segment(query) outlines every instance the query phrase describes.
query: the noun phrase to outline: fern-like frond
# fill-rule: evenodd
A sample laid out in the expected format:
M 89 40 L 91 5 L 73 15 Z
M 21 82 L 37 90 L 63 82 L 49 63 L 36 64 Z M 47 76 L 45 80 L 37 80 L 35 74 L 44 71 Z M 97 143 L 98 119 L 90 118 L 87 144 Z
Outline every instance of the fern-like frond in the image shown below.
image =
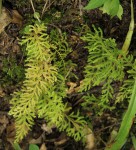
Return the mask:
M 123 84 L 120 88 L 120 90 L 117 96 L 116 103 L 122 102 L 124 99 L 129 100 L 131 96 L 134 82 L 136 78 L 136 61 L 135 59 L 134 63 L 132 63 L 131 67 L 132 68 L 127 71 L 128 75 L 128 79 L 125 80 Z
M 27 55 L 26 62 L 25 67 L 26 65 L 26 71 L 25 75 L 26 79 L 24 80 L 22 88 L 19 92 L 15 92 L 11 101 L 11 107 L 10 114 L 14 116 L 16 123 L 16 131 L 17 129 L 16 136 L 16 142 L 20 141 L 26 134 L 29 131 L 33 124 L 33 118 L 35 117 L 37 108 L 36 107 L 40 98 L 42 94 L 47 92 L 49 87 L 53 86 L 55 81 L 57 80 L 57 68 L 51 64 L 52 59 L 51 56 L 49 38 L 47 34 L 45 33 L 46 29 L 44 25 L 40 23 L 40 25 L 36 24 L 35 26 L 29 26 L 29 30 L 23 38 L 21 43 L 26 45 Z
M 65 61 L 66 56 L 72 50 L 68 46 L 66 39 L 66 34 L 60 38 L 63 40 L 57 39 L 58 37 L 57 35 L 55 39 L 49 37 L 46 32 L 46 28 L 44 24 L 36 24 L 32 25 L 25 27 L 25 34 L 22 38 L 21 45 L 26 44 L 26 54 L 27 52 L 25 63 L 25 79 L 22 87 L 20 91 L 14 93 L 11 102 L 11 107 L 10 114 L 15 118 L 16 126 L 16 138 L 15 142 L 19 142 L 28 132 L 31 128 L 34 123 L 33 119 L 37 116 L 41 118 L 45 118 L 49 125 L 54 125 L 61 131 L 67 131 L 68 135 L 73 137 L 77 140 L 80 140 L 83 136 L 82 128 L 86 123 L 82 117 L 80 117 L 79 113 L 76 115 L 72 114 L 68 116 L 66 113 L 67 108 L 65 103 L 63 103 L 63 98 L 65 98 L 67 94 L 67 88 L 65 83 L 71 71 L 69 67 L 73 67 L 72 63 L 68 61 Z M 66 67 L 69 63 L 70 66 Z
M 108 38 L 110 39 L 105 39 L 103 36 L 101 28 L 97 29 L 94 26 L 94 31 L 96 32 L 92 32 L 88 33 L 82 37 L 82 40 L 88 43 L 86 47 L 88 51 L 89 54 L 88 55 L 87 65 L 85 67 L 84 73 L 85 75 L 80 87 L 80 92 L 89 90 L 91 88 L 95 86 L 102 85 L 102 91 L 100 100 L 99 105 L 103 106 L 107 106 L 103 104 L 105 104 L 109 105 L 109 102 L 113 97 L 114 90 L 111 84 L 112 83 L 115 81 L 119 81 L 122 82 L 124 78 L 125 74 L 125 67 L 128 66 L 130 67 L 132 64 L 133 57 L 129 55 L 130 56 L 123 55 L 123 52 L 117 48 L 116 44 L 114 39 Z M 122 58 L 118 59 L 121 54 Z

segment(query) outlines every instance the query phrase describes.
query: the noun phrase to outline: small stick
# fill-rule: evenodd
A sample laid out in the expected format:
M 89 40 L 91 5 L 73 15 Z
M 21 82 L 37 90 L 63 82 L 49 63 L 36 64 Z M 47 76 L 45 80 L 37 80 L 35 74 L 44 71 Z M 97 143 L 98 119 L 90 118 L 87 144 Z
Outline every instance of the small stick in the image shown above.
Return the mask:
M 42 18 L 46 8 L 48 1 L 49 0 L 46 0 L 46 1 L 43 8 L 41 18 Z
M 30 1 L 34 14 L 36 12 L 34 6 L 33 1 L 31 0 Z M 36 19 L 40 22 L 41 22 L 39 18 L 36 16 Z
M 30 0 L 31 5 L 34 13 L 35 13 L 35 8 L 34 7 L 33 2 L 34 1 Z

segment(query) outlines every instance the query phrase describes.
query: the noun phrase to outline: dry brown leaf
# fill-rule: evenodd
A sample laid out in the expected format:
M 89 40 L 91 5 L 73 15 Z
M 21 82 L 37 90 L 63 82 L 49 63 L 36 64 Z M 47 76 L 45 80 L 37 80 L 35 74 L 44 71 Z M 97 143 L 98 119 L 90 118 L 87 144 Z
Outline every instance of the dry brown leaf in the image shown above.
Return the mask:
M 0 86 L 0 97 L 4 97 L 5 95 L 5 94 L 2 88 Z
M 47 150 L 47 148 L 45 144 L 46 143 L 43 143 L 40 148 L 40 150 Z
M 75 87 L 78 85 L 76 83 L 72 82 L 67 82 L 67 85 L 71 87 L 68 89 L 67 94 L 71 94 L 71 93 L 75 92 Z
M 9 123 L 9 121 L 6 115 L 0 115 L 0 136 L 6 128 L 8 123 Z
M 95 139 L 93 133 L 89 133 L 91 134 L 86 135 L 86 147 L 84 147 L 88 150 L 93 150 L 93 149 L 95 145 Z
M 48 133 L 49 134 L 53 133 L 52 132 L 52 128 L 56 128 L 56 126 L 54 125 L 50 127 L 46 124 L 43 124 L 41 128 L 42 129 Z
M 29 143 L 32 144 L 41 144 L 42 140 L 42 136 L 38 137 L 40 138 L 34 139 L 29 140 Z
M 2 9 L 2 12 L 0 16 L 0 34 L 4 31 L 5 27 L 11 23 L 15 23 L 19 25 L 21 28 L 22 24 L 22 21 L 23 19 L 21 15 L 19 14 L 17 10 L 12 10 L 12 16 L 10 13 L 8 10 L 8 8 L 7 10 L 4 6 Z
M 6 125 L 10 122 L 9 121 L 6 115 L 0 115 L 0 124 L 2 124 Z
M 67 137 L 65 132 L 62 132 L 58 139 L 53 143 L 57 146 L 63 145 L 67 142 L 69 138 Z
M 11 19 L 12 20 L 10 15 L 7 9 L 3 7 L 2 10 L 2 12 L 0 18 L 0 33 L 2 33 L 7 25 L 11 23 Z
M 85 149 L 89 150 L 93 150 L 95 146 L 95 139 L 94 135 L 92 131 L 89 127 L 86 127 L 84 131 L 86 136 L 86 144 Z
M 16 134 L 15 129 L 15 123 L 11 123 L 13 124 L 9 124 L 6 129 L 7 135 L 7 141 L 9 141 L 12 145 L 14 143 L 14 139 Z
M 12 15 L 13 13 L 12 20 L 11 22 L 19 25 L 20 28 L 22 25 L 23 18 L 19 13 L 17 10 L 12 10 Z

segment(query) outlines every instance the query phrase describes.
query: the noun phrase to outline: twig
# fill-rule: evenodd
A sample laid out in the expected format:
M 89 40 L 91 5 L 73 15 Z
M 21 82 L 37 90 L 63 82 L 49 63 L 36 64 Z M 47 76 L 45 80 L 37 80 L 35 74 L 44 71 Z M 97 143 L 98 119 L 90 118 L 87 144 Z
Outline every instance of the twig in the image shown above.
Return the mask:
M 46 0 L 46 1 L 43 8 L 42 12 L 41 17 L 42 18 L 46 8 L 47 4 L 49 0 Z
M 30 1 L 34 14 L 36 12 L 34 6 L 33 1 L 31 0 Z M 41 22 L 38 16 L 37 15 L 35 16 L 38 21 Z
M 46 7 L 46 5 L 44 5 L 45 8 L 44 7 L 42 12 L 41 19 L 46 11 L 54 3 L 55 0 L 50 3 L 49 5 Z M 47 0 L 48 1 L 48 0 Z M 46 9 L 45 9 L 46 8 Z
M 31 5 L 34 13 L 35 13 L 35 8 L 34 7 L 33 2 L 34 1 L 30 0 Z

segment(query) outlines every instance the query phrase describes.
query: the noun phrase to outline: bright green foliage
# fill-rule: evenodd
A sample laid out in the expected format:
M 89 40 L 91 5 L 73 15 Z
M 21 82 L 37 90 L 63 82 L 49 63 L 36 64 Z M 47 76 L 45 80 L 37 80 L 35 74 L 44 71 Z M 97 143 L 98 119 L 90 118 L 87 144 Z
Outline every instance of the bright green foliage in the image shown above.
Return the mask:
M 107 0 L 100 0 L 102 1 L 98 0 L 90 0 L 88 4 L 88 5 L 84 8 L 88 10 L 89 8 L 89 10 L 97 8 L 102 6 L 106 1 Z
M 67 40 L 66 33 L 62 33 L 60 29 L 55 29 L 57 30 L 51 30 L 50 36 L 51 42 L 51 43 L 57 47 L 54 49 L 53 50 L 54 57 L 53 59 L 56 65 L 58 66 L 59 70 L 59 74 L 60 74 L 64 77 L 68 76 L 68 72 L 69 73 L 72 75 L 70 72 L 71 68 L 72 68 L 76 65 L 74 64 L 69 60 L 65 61 L 67 60 L 65 60 L 67 56 L 72 50 L 69 46 L 67 42 Z
M 131 66 L 131 63 L 133 59 L 133 57 L 123 55 L 122 51 L 118 50 L 117 46 L 116 45 L 115 40 L 110 38 L 108 39 L 103 38 L 103 35 L 101 29 L 98 30 L 94 27 L 95 32 L 92 32 L 88 33 L 84 36 L 82 38 L 87 44 L 86 48 L 88 49 L 88 53 L 89 53 L 88 57 L 87 64 L 84 71 L 85 75 L 80 88 L 80 91 L 86 91 L 95 86 L 101 85 L 102 87 L 101 96 L 99 97 L 100 101 L 99 100 L 98 105 L 102 107 L 102 109 L 107 109 L 107 108 L 111 109 L 109 103 L 112 98 L 113 100 L 113 96 L 114 90 L 112 84 L 113 82 L 118 81 L 122 82 L 124 78 L 125 74 L 124 70 L 126 66 Z M 122 55 L 122 59 L 118 59 L 119 55 Z
M 102 13 L 106 13 L 108 14 L 112 17 L 116 16 L 116 15 L 121 19 L 123 13 L 123 9 L 121 5 L 120 4 L 119 0 L 90 0 L 88 4 L 85 8 L 87 10 L 89 10 L 101 7 L 100 9 L 104 12 Z
M 29 146 L 29 150 L 39 150 L 39 147 L 38 146 L 34 144 L 30 144 Z
M 114 140 L 108 146 L 107 144 L 106 150 L 110 150 L 121 149 L 121 148 L 126 141 L 136 113 L 136 80 L 135 82 L 136 76 L 136 61 L 133 62 L 133 58 L 131 55 L 127 55 L 125 54 L 117 48 L 114 40 L 112 39 L 107 39 L 103 38 L 102 32 L 101 29 L 98 30 L 94 27 L 95 32 L 91 32 L 82 37 L 83 40 L 87 42 L 87 46 L 86 47 L 88 51 L 89 55 L 88 56 L 87 64 L 84 71 L 85 75 L 80 87 L 80 92 L 90 90 L 92 87 L 97 86 L 101 86 L 101 94 L 100 92 L 97 96 L 91 95 L 87 95 L 83 97 L 86 101 L 81 105 L 87 108 L 90 103 L 92 105 L 91 109 L 95 111 L 96 113 L 98 109 L 99 114 L 105 109 L 112 109 L 112 107 L 110 107 L 110 100 L 115 101 L 113 106 L 115 107 L 117 103 L 121 102 L 124 100 L 129 100 L 130 98 L 129 106 L 123 118 L 123 121 L 121 122 L 121 126 L 117 135 Z M 112 85 L 114 82 L 118 82 L 122 86 L 118 89 L 118 93 L 115 97 L 115 93 L 114 88 Z M 127 69 L 127 74 L 128 78 L 129 79 L 125 80 L 126 71 Z
M 57 76 L 57 69 L 56 67 L 51 65 L 52 58 L 51 60 L 50 55 L 50 51 L 49 38 L 46 33 L 42 32 L 47 30 L 43 24 L 42 25 L 30 26 L 28 31 L 24 37 L 23 36 L 22 44 L 26 44 L 27 55 L 26 64 L 27 69 L 26 70 L 25 77 L 26 75 L 26 80 L 24 81 L 22 89 L 18 92 L 15 92 L 14 95 L 13 99 L 11 101 L 12 106 L 11 109 L 10 114 L 12 114 L 16 120 L 16 127 L 17 131 L 16 132 L 17 136 L 16 141 L 18 141 L 22 139 L 27 133 L 30 129 L 34 122 L 33 123 L 33 119 L 35 116 L 36 106 L 41 95 L 46 92 L 49 87 L 49 86 L 53 86 L 54 83 L 57 79 L 56 74 Z
M 38 146 L 34 144 L 30 144 L 29 146 L 29 150 L 39 150 L 39 147 Z M 13 146 L 14 150 L 22 150 L 19 144 L 18 143 L 14 143 Z
M 66 43 L 66 39 L 60 37 L 56 41 L 51 38 L 47 35 L 45 25 L 41 23 L 41 24 L 30 25 L 25 28 L 25 34 L 22 38 L 21 45 L 26 44 L 26 54 L 27 52 L 25 63 L 26 68 L 25 71 L 25 79 L 22 87 L 20 91 L 14 93 L 11 102 L 11 107 L 10 114 L 14 116 L 16 124 L 16 142 L 21 141 L 28 132 L 34 124 L 34 119 L 37 115 L 41 118 L 45 118 L 49 125 L 55 125 L 60 131 L 65 130 L 70 136 L 74 137 L 75 140 L 79 140 L 83 137 L 84 133 L 83 132 L 83 128 L 85 124 L 83 117 L 80 117 L 78 112 L 77 115 L 72 114 L 67 115 L 70 109 L 67 105 L 62 102 L 63 98 L 66 97 L 67 88 L 65 84 L 68 74 L 65 73 L 70 69 L 65 68 L 65 60 L 66 54 L 68 54 L 71 50 Z M 65 46 L 59 46 L 64 44 L 65 42 Z M 55 56 L 58 55 L 58 58 Z M 62 38 L 62 43 L 61 41 Z
M 19 144 L 18 143 L 14 143 L 13 146 L 14 150 L 21 150 L 21 148 Z
M 132 91 L 133 87 L 134 81 L 136 78 L 136 60 L 131 64 L 131 68 L 127 71 L 128 75 L 128 79 L 124 81 L 123 85 L 120 87 L 120 90 L 116 100 L 116 103 L 121 102 L 125 99 L 128 100 L 131 98 Z

